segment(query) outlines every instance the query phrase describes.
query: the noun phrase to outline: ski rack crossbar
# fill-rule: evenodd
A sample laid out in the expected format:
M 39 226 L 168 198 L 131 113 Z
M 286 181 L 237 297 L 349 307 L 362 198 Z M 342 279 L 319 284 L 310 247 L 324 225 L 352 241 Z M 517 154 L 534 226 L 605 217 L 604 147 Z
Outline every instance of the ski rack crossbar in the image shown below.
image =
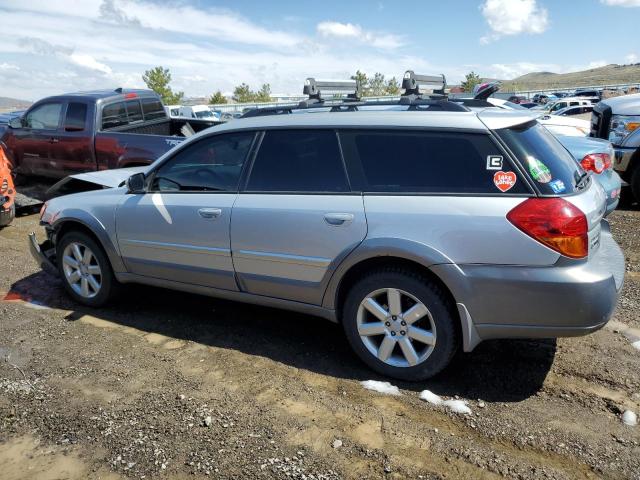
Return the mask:
M 309 96 L 308 100 L 301 101 L 297 105 L 257 108 L 244 113 L 243 118 L 271 115 L 290 114 L 294 111 L 327 108 L 332 112 L 357 111 L 358 107 L 391 106 L 407 106 L 408 110 L 433 111 L 469 111 L 469 109 L 459 103 L 449 101 L 444 92 L 446 81 L 444 75 L 435 76 L 423 75 L 417 75 L 412 71 L 407 71 L 404 76 L 402 86 L 405 91 L 398 100 L 388 100 L 369 102 L 360 99 L 360 87 L 356 81 L 317 81 L 313 78 L 307 78 L 302 92 Z M 322 97 L 323 93 L 331 95 L 346 93 L 347 97 L 339 99 L 326 99 Z M 433 94 L 426 95 L 419 92 L 421 86 L 429 86 L 433 88 Z

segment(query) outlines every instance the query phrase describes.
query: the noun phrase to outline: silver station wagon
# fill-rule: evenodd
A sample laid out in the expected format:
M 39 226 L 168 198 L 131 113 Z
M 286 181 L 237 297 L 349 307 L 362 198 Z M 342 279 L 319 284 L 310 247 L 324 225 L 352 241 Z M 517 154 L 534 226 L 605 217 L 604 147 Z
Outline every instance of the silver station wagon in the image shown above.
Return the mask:
M 597 331 L 611 318 L 623 282 L 624 258 L 604 219 L 605 196 L 601 187 L 575 161 L 550 133 L 528 115 L 493 109 L 472 111 L 439 95 L 424 95 L 420 87 L 434 80 L 407 72 L 404 81 L 405 94 L 398 100 L 371 104 L 358 99 L 357 90 L 345 99 L 324 100 L 321 93 L 348 88 L 349 82 L 334 85 L 308 79 L 305 89 L 311 98 L 297 106 L 255 110 L 241 118 L 196 134 L 147 167 L 87 174 L 94 182 L 113 187 L 53 198 L 44 205 L 40 218 L 48 239 L 40 246 L 31 234 L 31 251 L 42 267 L 59 274 L 68 293 L 76 302 L 95 307 L 105 305 L 124 283 L 139 283 L 302 312 L 339 322 L 356 354 L 376 372 L 402 380 L 423 380 L 443 370 L 459 347 L 467 352 L 486 339 L 575 336 Z

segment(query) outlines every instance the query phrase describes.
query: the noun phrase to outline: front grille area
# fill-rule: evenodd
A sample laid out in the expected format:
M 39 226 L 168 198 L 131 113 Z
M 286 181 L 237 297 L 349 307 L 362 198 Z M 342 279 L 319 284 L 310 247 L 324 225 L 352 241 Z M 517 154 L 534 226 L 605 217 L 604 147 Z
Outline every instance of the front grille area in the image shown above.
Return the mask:
M 599 138 L 608 139 L 609 135 L 609 131 L 612 113 L 611 107 L 601 102 L 594 106 L 591 119 L 591 123 L 590 136 Z

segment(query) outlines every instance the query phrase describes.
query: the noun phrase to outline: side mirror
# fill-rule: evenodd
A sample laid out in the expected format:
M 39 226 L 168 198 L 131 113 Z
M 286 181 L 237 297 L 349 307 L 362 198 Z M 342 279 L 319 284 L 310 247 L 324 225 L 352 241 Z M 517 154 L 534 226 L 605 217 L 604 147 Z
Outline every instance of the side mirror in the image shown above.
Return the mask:
M 144 173 L 140 172 L 132 175 L 127 179 L 125 183 L 127 187 L 127 193 L 134 194 L 145 193 L 145 177 Z
M 17 117 L 10 120 L 9 125 L 11 128 L 16 129 L 22 128 L 22 121 L 21 117 Z

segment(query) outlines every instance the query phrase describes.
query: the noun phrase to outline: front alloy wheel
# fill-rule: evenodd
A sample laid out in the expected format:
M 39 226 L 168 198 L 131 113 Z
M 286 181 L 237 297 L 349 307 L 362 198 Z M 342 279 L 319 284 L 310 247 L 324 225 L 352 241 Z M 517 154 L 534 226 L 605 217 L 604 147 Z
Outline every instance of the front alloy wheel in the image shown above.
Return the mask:
M 360 338 L 370 353 L 374 355 L 381 361 L 391 366 L 398 367 L 408 367 L 417 365 L 427 360 L 433 351 L 436 343 L 436 327 L 428 308 L 415 297 L 406 291 L 396 288 L 387 288 L 373 291 L 364 298 L 360 304 L 357 315 L 357 325 Z
M 70 242 L 63 251 L 62 264 L 64 273 L 66 280 L 75 293 L 83 298 L 90 299 L 99 294 L 102 284 L 102 274 L 100 266 L 95 255 L 88 246 L 78 242 Z

